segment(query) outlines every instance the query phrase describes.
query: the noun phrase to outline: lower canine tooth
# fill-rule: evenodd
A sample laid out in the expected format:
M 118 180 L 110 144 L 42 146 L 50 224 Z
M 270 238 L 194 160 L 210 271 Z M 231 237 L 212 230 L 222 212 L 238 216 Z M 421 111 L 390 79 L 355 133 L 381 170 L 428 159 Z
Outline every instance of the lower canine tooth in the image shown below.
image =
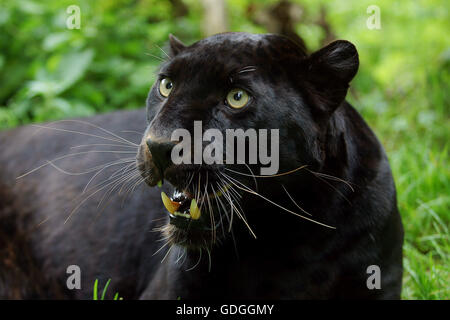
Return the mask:
M 199 219 L 201 214 L 201 210 L 198 207 L 197 203 L 195 199 L 192 199 L 191 201 L 190 210 L 190 214 L 192 219 L 195 220 Z
M 162 201 L 166 209 L 172 214 L 180 207 L 180 203 L 173 201 L 163 192 L 161 192 L 161 195 Z

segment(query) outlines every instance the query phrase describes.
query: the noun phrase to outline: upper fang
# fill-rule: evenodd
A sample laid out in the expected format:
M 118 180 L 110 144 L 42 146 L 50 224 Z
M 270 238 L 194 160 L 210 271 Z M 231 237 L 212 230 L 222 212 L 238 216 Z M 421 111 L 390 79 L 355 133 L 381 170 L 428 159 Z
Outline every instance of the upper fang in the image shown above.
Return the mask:
M 173 201 L 163 192 L 161 192 L 161 195 L 162 201 L 166 209 L 172 214 L 176 211 L 177 211 L 181 204 L 178 202 Z

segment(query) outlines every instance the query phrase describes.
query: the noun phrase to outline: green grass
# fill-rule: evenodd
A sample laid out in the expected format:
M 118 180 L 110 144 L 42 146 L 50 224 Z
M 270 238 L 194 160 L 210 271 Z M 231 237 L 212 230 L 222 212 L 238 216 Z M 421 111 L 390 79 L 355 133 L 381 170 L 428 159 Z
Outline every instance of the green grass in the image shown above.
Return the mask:
M 102 291 L 102 295 L 101 295 L 100 299 L 99 299 L 98 294 L 98 279 L 96 279 L 94 283 L 93 292 L 93 298 L 91 299 L 95 300 L 105 300 L 106 293 L 109 285 L 111 281 L 111 279 L 108 279 Z M 117 292 L 116 292 L 113 298 L 113 300 L 123 300 L 123 298 L 121 297 L 119 297 L 119 293 Z
M 448 151 L 446 147 L 439 151 L 436 145 L 435 150 L 430 150 L 427 146 L 426 138 L 418 138 L 409 145 L 397 151 L 392 151 L 391 156 L 394 173 L 397 182 L 399 207 L 405 227 L 404 264 L 405 269 L 403 298 L 412 299 L 448 299 L 450 295 L 449 279 L 450 275 L 450 263 L 449 259 L 450 241 L 448 226 L 449 222 L 450 197 L 447 156 Z
M 391 98 L 389 107 L 381 115 L 360 107 L 361 111 L 386 148 L 390 161 L 397 187 L 398 206 L 403 220 L 405 231 L 404 258 L 404 276 L 402 298 L 407 299 L 450 299 L 450 235 L 449 231 L 450 219 L 450 169 L 448 159 L 450 137 L 449 132 L 448 95 L 444 103 L 441 99 L 441 93 L 448 89 L 448 69 L 440 86 L 419 86 L 408 93 L 409 97 L 400 99 Z

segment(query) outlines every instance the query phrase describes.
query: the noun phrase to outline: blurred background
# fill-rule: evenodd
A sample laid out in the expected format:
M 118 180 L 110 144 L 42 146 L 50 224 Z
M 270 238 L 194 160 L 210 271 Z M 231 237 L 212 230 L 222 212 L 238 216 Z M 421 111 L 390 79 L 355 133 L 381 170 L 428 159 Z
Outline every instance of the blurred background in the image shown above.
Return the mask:
M 270 0 L 84 0 L 0 0 L 0 130 L 29 123 L 83 116 L 120 109 L 132 109 L 144 106 L 147 93 L 154 80 L 158 65 L 165 56 L 159 47 L 166 48 L 169 32 L 188 44 L 208 35 L 223 31 L 269 32 L 282 33 L 303 42 L 310 53 L 335 39 L 345 39 L 355 43 L 360 55 L 360 67 L 347 98 L 364 117 L 383 143 L 390 159 L 398 191 L 398 203 L 405 227 L 403 299 L 450 299 L 450 169 L 448 161 L 450 130 L 450 30 L 448 1 L 422 1 L 358 0 L 340 1 L 294 0 L 290 1 Z M 71 4 L 80 7 L 80 29 L 69 29 L 66 22 L 74 12 L 66 11 Z M 374 28 L 374 12 L 372 5 L 379 7 L 380 24 Z

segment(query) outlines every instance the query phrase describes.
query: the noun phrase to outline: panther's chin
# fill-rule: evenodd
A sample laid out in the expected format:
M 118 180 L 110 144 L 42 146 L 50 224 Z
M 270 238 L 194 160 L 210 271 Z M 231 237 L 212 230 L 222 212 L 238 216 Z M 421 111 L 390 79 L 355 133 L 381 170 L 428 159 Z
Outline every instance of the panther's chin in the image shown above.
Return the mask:
M 161 229 L 163 236 L 171 245 L 175 245 L 191 250 L 207 249 L 211 249 L 215 245 L 221 242 L 223 238 L 222 234 L 218 234 L 215 236 L 213 230 L 181 228 L 169 223 L 164 226 Z

